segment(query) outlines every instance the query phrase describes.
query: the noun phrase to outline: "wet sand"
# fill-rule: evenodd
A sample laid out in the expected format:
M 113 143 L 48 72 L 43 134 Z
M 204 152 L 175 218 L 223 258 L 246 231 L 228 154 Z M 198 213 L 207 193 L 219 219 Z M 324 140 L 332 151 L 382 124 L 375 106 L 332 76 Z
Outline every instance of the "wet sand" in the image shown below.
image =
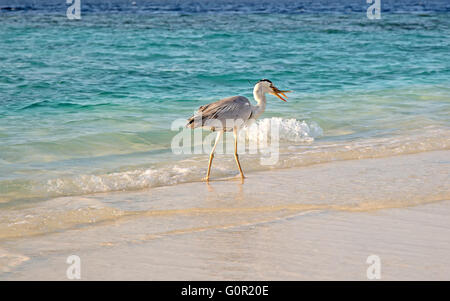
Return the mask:
M 67 256 L 74 254 L 81 258 L 81 280 L 366 280 L 367 256 L 374 254 L 381 258 L 381 280 L 450 280 L 450 150 L 375 159 L 343 161 L 298 168 L 251 173 L 243 184 L 237 179 L 220 179 L 209 183 L 190 183 L 132 192 L 100 194 L 53 199 L 41 204 L 30 221 L 46 219 L 46 223 L 21 223 L 0 227 L 0 280 L 66 280 Z M 25 207 L 20 214 L 27 214 Z

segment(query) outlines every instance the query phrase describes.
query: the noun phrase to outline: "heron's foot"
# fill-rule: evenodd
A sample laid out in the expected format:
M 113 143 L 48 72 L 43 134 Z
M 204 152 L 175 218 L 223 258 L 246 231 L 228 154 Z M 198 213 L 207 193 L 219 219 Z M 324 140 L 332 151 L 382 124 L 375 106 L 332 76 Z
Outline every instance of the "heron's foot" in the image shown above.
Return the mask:
M 209 177 L 208 176 L 203 178 L 202 177 L 202 181 L 207 182 L 209 182 Z

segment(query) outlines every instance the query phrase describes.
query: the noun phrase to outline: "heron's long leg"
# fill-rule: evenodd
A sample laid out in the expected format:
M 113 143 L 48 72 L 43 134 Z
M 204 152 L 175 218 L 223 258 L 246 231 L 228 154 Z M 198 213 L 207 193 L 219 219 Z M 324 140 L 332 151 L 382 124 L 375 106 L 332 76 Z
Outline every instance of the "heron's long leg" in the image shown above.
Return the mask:
M 236 128 L 233 132 L 234 133 L 235 141 L 235 154 L 234 154 L 236 162 L 240 172 L 241 178 L 244 179 L 245 177 L 242 170 L 239 160 L 237 149 L 238 135 Z
M 214 153 L 219 140 L 220 140 L 220 138 L 223 133 L 222 131 L 219 131 L 216 138 L 214 145 L 210 154 L 209 162 L 208 167 L 207 174 L 205 178 L 204 179 L 205 181 L 209 181 L 210 172 L 213 158 L 214 158 Z

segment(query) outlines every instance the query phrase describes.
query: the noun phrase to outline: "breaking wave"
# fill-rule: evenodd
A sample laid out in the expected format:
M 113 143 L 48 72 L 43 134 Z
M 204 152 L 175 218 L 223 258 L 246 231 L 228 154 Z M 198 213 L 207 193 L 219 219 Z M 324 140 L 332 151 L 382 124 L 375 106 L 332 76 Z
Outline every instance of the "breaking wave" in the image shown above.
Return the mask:
M 315 122 L 308 123 L 305 121 L 300 121 L 294 118 L 288 119 L 277 117 L 270 118 L 265 118 L 257 121 L 250 126 L 244 129 L 245 134 L 249 140 L 257 141 L 259 139 L 264 139 L 264 137 L 271 137 L 271 129 L 278 129 L 278 134 L 281 141 L 292 142 L 312 142 L 314 139 L 323 135 L 323 129 Z

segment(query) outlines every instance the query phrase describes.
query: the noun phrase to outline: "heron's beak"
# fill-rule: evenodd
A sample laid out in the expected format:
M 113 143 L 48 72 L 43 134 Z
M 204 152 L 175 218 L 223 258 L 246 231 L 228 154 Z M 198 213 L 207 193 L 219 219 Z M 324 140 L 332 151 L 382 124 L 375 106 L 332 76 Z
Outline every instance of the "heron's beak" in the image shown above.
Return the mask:
M 286 100 L 288 97 L 283 93 L 288 93 L 292 91 L 286 90 L 280 90 L 277 88 L 273 86 L 272 88 L 273 92 L 272 93 L 270 93 L 276 96 L 280 99 L 286 102 Z M 286 99 L 285 99 L 281 96 L 284 96 Z

